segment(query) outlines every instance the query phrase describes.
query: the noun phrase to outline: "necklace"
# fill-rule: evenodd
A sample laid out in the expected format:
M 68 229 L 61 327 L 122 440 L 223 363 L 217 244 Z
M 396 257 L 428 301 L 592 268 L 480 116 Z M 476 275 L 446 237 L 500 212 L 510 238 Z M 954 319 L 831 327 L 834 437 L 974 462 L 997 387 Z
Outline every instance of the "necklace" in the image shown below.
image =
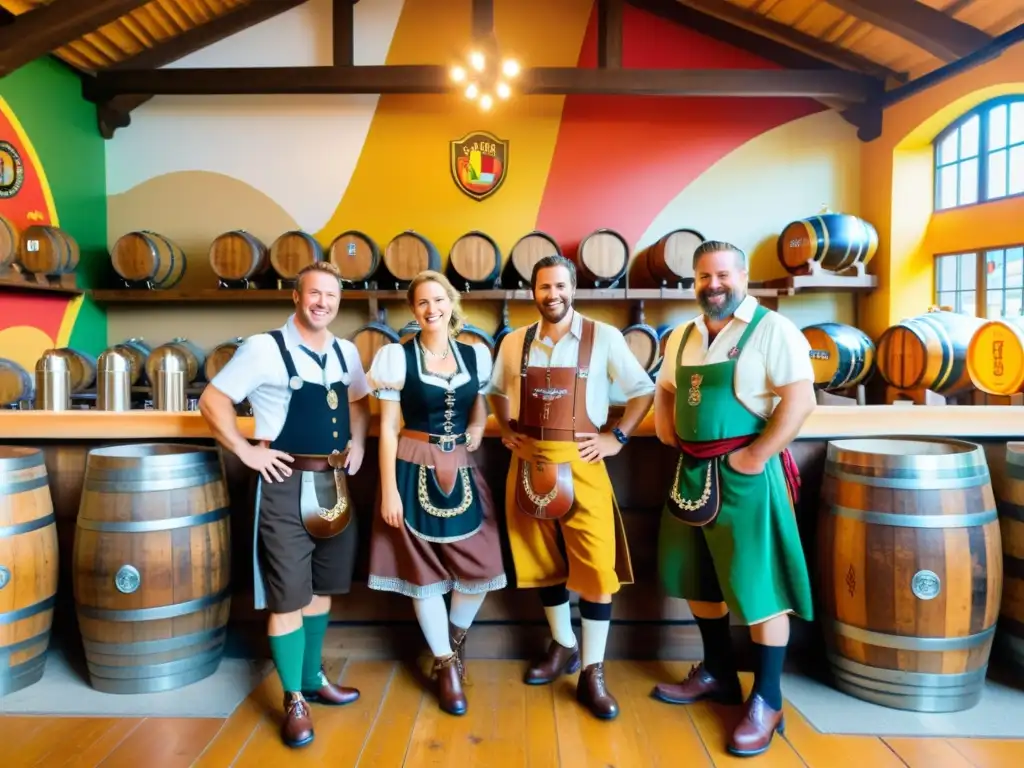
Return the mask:
M 448 357 L 450 350 L 450 345 L 446 344 L 444 352 L 440 354 L 435 353 L 429 349 L 424 344 L 420 338 L 419 342 L 420 348 L 427 354 L 436 359 L 444 360 Z

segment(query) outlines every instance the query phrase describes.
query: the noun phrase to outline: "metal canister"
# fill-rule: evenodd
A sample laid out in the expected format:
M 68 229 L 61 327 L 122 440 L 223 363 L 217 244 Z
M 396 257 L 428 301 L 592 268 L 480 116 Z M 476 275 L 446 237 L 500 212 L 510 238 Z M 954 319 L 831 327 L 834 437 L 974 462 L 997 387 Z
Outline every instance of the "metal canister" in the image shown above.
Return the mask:
M 186 386 L 189 382 L 189 375 L 188 363 L 184 355 L 172 348 L 163 347 L 150 357 L 147 370 L 156 374 L 153 378 L 154 409 L 166 411 L 186 411 Z
M 104 351 L 99 357 L 97 364 L 97 409 L 108 411 L 127 411 L 131 409 L 131 393 L 132 361 L 128 355 L 121 353 L 116 347 Z
M 60 411 L 71 410 L 71 373 L 67 359 L 58 349 L 50 349 L 43 353 L 37 362 L 35 372 L 36 382 L 35 405 L 36 410 Z

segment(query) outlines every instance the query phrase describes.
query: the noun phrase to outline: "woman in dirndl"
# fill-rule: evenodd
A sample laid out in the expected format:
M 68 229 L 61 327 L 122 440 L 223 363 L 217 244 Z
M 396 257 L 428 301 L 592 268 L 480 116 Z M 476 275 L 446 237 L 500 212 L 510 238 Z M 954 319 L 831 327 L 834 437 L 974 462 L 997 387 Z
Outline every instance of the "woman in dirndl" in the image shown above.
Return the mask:
M 491 376 L 491 351 L 483 344 L 466 344 L 455 340 L 464 323 L 458 292 L 441 273 L 426 270 L 415 277 L 407 291 L 408 303 L 421 329 L 405 342 L 388 344 L 377 352 L 367 377 L 381 407 L 379 458 L 381 483 L 373 522 L 368 584 L 371 589 L 396 592 L 412 598 L 417 620 L 433 655 L 440 709 L 458 716 L 466 712 L 464 652 L 465 636 L 488 592 L 506 587 L 497 521 L 492 496 L 474 455 L 480 446 L 486 419 L 484 392 Z M 451 593 L 450 613 L 443 595 Z

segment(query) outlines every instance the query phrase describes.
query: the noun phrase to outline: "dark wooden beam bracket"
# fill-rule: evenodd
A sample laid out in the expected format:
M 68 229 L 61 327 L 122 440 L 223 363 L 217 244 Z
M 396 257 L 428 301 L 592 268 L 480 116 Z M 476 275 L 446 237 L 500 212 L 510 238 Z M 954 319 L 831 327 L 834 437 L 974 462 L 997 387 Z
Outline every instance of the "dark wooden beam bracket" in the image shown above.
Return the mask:
M 598 66 L 602 68 L 621 68 L 623 64 L 623 0 L 598 0 Z
M 333 48 L 333 66 L 352 66 L 354 62 L 354 0 L 333 0 Z

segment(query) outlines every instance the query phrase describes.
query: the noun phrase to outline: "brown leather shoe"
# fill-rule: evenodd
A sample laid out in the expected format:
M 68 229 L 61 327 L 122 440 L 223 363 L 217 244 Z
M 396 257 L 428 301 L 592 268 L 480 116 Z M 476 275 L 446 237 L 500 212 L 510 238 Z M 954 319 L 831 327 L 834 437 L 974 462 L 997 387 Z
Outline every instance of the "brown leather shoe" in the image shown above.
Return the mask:
M 457 655 L 453 653 L 447 656 L 435 659 L 433 670 L 437 680 L 439 705 L 442 710 L 453 715 L 464 715 L 467 709 L 467 702 L 462 688 Z
M 360 697 L 360 693 L 358 689 L 336 685 L 327 678 L 323 666 L 321 666 L 320 673 L 321 687 L 315 690 L 303 690 L 302 694 L 308 702 L 319 703 L 331 706 L 340 706 L 349 704 L 356 701 Z
M 578 644 L 568 649 L 553 639 L 549 645 L 546 656 L 528 669 L 524 677 L 524 683 L 531 685 L 538 685 L 551 683 L 561 675 L 566 674 L 572 674 L 578 671 L 580 667 L 580 660 Z
M 619 715 L 618 703 L 612 694 L 607 690 L 602 663 L 597 663 L 587 666 L 580 675 L 578 681 L 576 695 L 578 701 L 586 706 L 594 716 L 600 719 L 613 719 Z
M 661 683 L 656 685 L 652 692 L 653 697 L 662 701 L 673 704 L 690 704 L 704 699 L 708 699 L 729 705 L 739 705 L 743 704 L 742 689 L 737 675 L 728 681 L 718 680 L 708 673 L 703 662 L 692 667 L 684 680 L 679 683 Z
M 457 657 L 459 674 L 462 683 L 468 683 L 468 678 L 465 666 L 465 641 L 468 630 L 458 627 L 449 621 L 449 634 L 451 646 Z
M 284 721 L 281 728 L 282 739 L 287 746 L 294 748 L 305 746 L 311 743 L 314 739 L 313 725 L 308 705 L 300 693 L 292 692 L 286 692 L 284 698 Z
M 731 754 L 743 757 L 759 755 L 768 749 L 776 731 L 784 735 L 785 725 L 783 712 L 772 709 L 759 694 L 753 694 L 747 702 L 745 715 L 734 731 L 727 748 Z

